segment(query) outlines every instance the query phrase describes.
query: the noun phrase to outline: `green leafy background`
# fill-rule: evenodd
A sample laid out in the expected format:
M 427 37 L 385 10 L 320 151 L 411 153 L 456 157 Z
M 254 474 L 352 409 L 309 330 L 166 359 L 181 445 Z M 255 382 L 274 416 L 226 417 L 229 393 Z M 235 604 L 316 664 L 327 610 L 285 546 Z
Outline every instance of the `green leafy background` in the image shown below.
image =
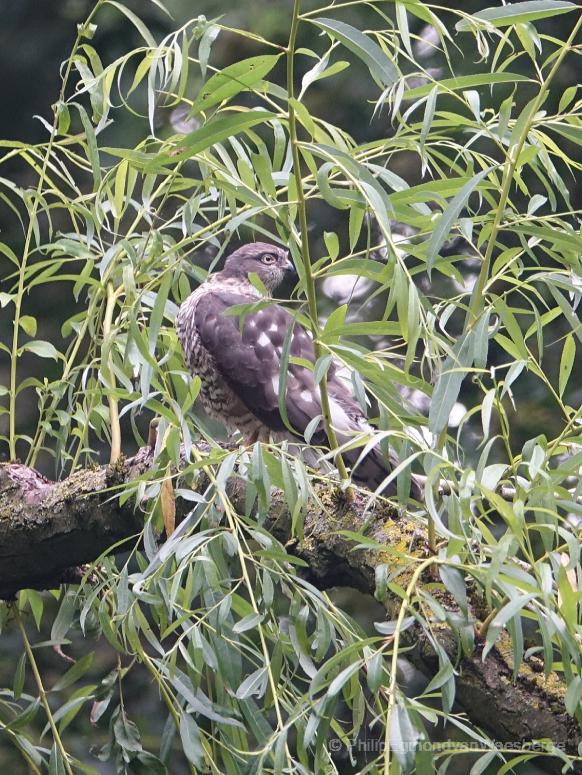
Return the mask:
M 176 485 L 193 510 L 173 538 L 161 544 L 163 483 L 170 465 L 199 438 L 220 438 L 221 431 L 194 404 L 199 384 L 187 376 L 172 324 L 178 304 L 232 246 L 253 237 L 289 243 L 302 282 L 281 292 L 317 335 L 322 377 L 332 352 L 351 370 L 354 389 L 380 428 L 374 443 L 388 444 L 428 478 L 425 505 L 410 514 L 438 545 L 439 578 L 460 606 L 459 621 L 449 622 L 466 648 L 473 623 L 466 605 L 466 580 L 481 589 L 493 614 L 486 633 L 485 653 L 506 630 L 516 668 L 531 651 L 564 676 L 568 712 L 580 720 L 580 563 L 578 542 L 580 446 L 580 181 L 581 103 L 575 87 L 579 49 L 568 53 L 564 43 L 580 19 L 575 4 L 543 0 L 492 10 L 480 2 L 442 9 L 419 3 L 305 4 L 294 49 L 294 97 L 289 100 L 286 65 L 292 3 L 197 3 L 174 1 L 166 14 L 161 3 L 20 3 L 6 11 L 1 49 L 10 76 L 2 86 L 1 378 L 3 456 L 17 457 L 56 478 L 79 466 L 107 460 L 119 413 L 122 448 L 129 455 L 145 442 L 150 418 L 160 416 L 156 467 L 122 495 L 144 505 L 143 543 L 99 564 L 97 583 L 55 594 L 21 593 L 18 606 L 37 656 L 56 728 L 49 729 L 11 608 L 3 607 L 0 647 L 0 763 L 7 771 L 66 772 L 59 739 L 84 772 L 166 772 L 191 772 L 213 761 L 219 772 L 359 772 L 366 762 L 330 758 L 326 737 L 352 738 L 376 715 L 375 734 L 411 742 L 427 739 L 437 718 L 448 718 L 448 737 L 482 742 L 480 754 L 455 756 L 447 771 L 498 772 L 501 765 L 479 731 L 454 714 L 454 667 L 443 653 L 438 677 L 397 676 L 398 651 L 391 638 L 415 623 L 429 635 L 442 610 L 426 588 L 413 586 L 407 600 L 398 574 L 389 567 L 378 573 L 377 599 L 382 603 L 388 587 L 405 599 L 397 622 L 388 622 L 380 603 L 338 590 L 323 594 L 304 580 L 293 560 L 261 526 L 273 483 L 282 489 L 299 537 L 315 479 L 286 449 L 257 447 L 234 455 L 216 447 L 204 462 L 212 476 L 204 497 L 194 491 L 203 463 L 193 458 Z M 248 482 L 259 512 L 236 513 L 224 489 L 235 468 Z M 392 771 L 430 772 L 448 760 L 397 748 Z M 378 750 L 367 762 L 371 773 L 389 767 L 388 754 Z M 443 476 L 454 486 L 444 499 L 429 487 Z M 62 69 L 67 85 L 59 94 L 58 64 L 74 51 Z M 52 646 L 76 656 L 70 669 Z M 400 493 L 406 489 L 407 466 L 398 475 Z

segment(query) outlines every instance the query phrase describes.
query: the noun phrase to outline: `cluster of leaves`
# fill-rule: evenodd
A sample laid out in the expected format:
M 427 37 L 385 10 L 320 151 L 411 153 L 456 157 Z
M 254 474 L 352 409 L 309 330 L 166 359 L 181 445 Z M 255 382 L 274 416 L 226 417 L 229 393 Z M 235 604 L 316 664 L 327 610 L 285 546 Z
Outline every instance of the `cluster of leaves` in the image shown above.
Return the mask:
M 567 711 L 582 721 L 579 519 L 582 415 L 574 405 L 582 269 L 579 230 L 566 181 L 581 168 L 574 155 L 582 143 L 582 101 L 572 85 L 555 100 L 553 85 L 566 57 L 579 55 L 580 16 L 567 27 L 567 41 L 542 31 L 549 17 L 575 18 L 575 3 L 537 0 L 482 10 L 472 16 L 415 2 L 364 3 L 380 26 L 364 32 L 343 20 L 341 3 L 301 14 L 295 1 L 288 47 L 200 17 L 159 42 L 124 3 L 98 0 L 68 59 L 47 143 L 36 145 L 2 141 L 2 164 L 18 157 L 37 177 L 36 187 L 23 190 L 1 177 L 2 198 L 23 223 L 22 250 L 0 243 L 1 256 L 14 267 L 0 304 L 14 314 L 13 345 L 0 344 L 10 359 L 10 384 L 0 390 L 8 406 L 10 455 L 33 465 L 43 451 L 53 453 L 60 473 L 96 461 L 96 445 L 105 440 L 116 460 L 124 440 L 127 449 L 143 444 L 144 418 L 158 416 L 156 466 L 121 495 L 144 506 L 145 529 L 120 569 L 110 558 L 97 565 L 98 582 L 64 594 L 50 641 L 61 645 L 74 623 L 87 636 L 101 636 L 120 656 L 118 667 L 99 684 L 82 685 L 54 712 L 29 647 L 1 704 L 0 726 L 35 772 L 96 772 L 64 749 L 62 733 L 89 702 L 94 723 L 109 717 L 110 739 L 98 756 L 116 761 L 118 772 L 165 772 L 177 739 L 192 772 L 338 772 L 329 735 L 346 746 L 363 733 L 382 741 L 361 772 L 445 772 L 453 755 L 421 746 L 440 717 L 483 745 L 472 772 L 479 773 L 503 753 L 453 711 L 456 671 L 433 633 L 433 622 L 448 622 L 465 653 L 474 649 L 474 619 L 467 601 L 467 579 L 479 589 L 492 613 L 483 631 L 485 657 L 503 631 L 509 634 L 516 676 L 526 656 L 542 653 L 546 675 L 556 669 L 568 684 Z M 200 383 L 186 372 L 172 325 L 177 306 L 192 290 L 187 275 L 203 281 L 211 254 L 213 267 L 234 240 L 252 236 L 289 245 L 300 276 L 294 300 L 315 334 L 320 356 L 315 367 L 323 392 L 331 354 L 349 368 L 360 402 L 377 410 L 379 431 L 368 444 L 389 443 L 404 461 L 393 474 L 403 493 L 412 462 L 426 473 L 425 509 L 411 515 L 429 534 L 436 555 L 425 561 L 402 554 L 398 572 L 380 568 L 377 594 L 400 598 L 400 616 L 371 637 L 296 572 L 300 564 L 264 527 L 274 484 L 282 490 L 300 539 L 304 513 L 318 498 L 312 473 L 283 447 L 199 453 L 194 442 L 212 439 L 214 430 L 194 409 Z M 307 108 L 313 85 L 355 66 L 365 67 L 377 89 L 377 102 L 367 109 L 385 121 L 384 136 L 362 143 Z M 145 747 L 123 704 L 122 680 L 141 664 L 157 686 L 168 716 L 157 755 Z M 55 282 L 70 282 L 81 309 L 61 326 L 65 347 L 37 338 L 37 321 L 24 310 L 28 291 Z M 525 375 L 537 380 L 560 418 L 556 435 L 537 434 L 517 449 L 511 425 L 514 394 Z M 402 631 L 413 624 L 423 630 L 440 657 L 440 671 L 418 697 L 407 697 L 396 679 Z M 91 41 L 105 5 L 123 13 L 143 38 L 143 45 L 105 64 Z M 382 308 L 372 319 L 349 300 L 324 320 L 318 312 L 314 283 L 344 276 L 370 283 L 366 309 Z M 315 205 L 340 212 L 347 228 L 326 233 L 324 255 L 310 259 L 307 217 Z M 257 55 L 216 70 L 208 61 L 218 35 L 243 36 L 257 46 Z M 174 468 L 182 469 L 175 495 L 193 503 L 189 515 L 163 544 L 159 532 Z M 125 111 L 141 116 L 145 137 L 132 148 L 105 145 L 108 127 Z M 472 36 L 481 57 L 476 74 L 455 76 L 453 25 L 458 36 Z M 39 421 L 33 437 L 17 433 L 16 404 L 33 389 L 39 394 Z M 460 610 L 452 617 L 422 583 L 422 571 L 435 564 Z M 54 358 L 61 366 L 57 379 L 17 378 L 22 358 Z M 462 418 L 456 441 L 448 433 L 449 415 L 469 374 L 477 396 Z M 431 44 L 449 71 L 434 77 L 418 56 L 421 25 L 430 25 Z M 42 706 L 54 740 L 52 751 L 32 743 L 24 732 Z M 245 513 L 235 510 L 225 485 L 235 470 L 248 483 Z M 83 658 L 50 689 L 53 696 L 78 683 L 91 664 Z M 477 460 L 462 449 L 462 433 L 478 416 L 482 420 Z M 43 618 L 43 597 L 22 592 L 18 608 Z M 559 372 L 547 373 L 543 363 L 550 347 L 561 346 Z M 416 392 L 431 398 L 428 418 L 403 397 Z M 39 698 L 23 693 L 26 663 L 37 680 Z M 320 31 L 317 50 L 298 46 L 305 29 Z M 395 223 L 408 228 L 409 238 L 396 241 Z M 464 250 L 444 250 L 453 233 Z M 525 623 L 536 631 L 526 651 Z M 172 130 L 158 128 L 164 115 L 171 115 Z M 573 762 L 549 743 L 547 753 Z

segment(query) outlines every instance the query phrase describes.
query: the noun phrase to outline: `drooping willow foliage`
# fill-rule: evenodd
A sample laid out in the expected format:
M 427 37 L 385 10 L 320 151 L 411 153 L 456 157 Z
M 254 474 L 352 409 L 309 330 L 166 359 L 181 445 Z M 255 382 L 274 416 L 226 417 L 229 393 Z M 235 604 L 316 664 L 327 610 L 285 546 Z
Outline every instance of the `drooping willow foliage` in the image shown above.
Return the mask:
M 446 621 L 467 653 L 474 648 L 474 615 L 467 605 L 466 584 L 480 590 L 492 613 L 483 634 L 484 658 L 504 629 L 510 636 L 516 675 L 528 649 L 565 680 L 567 712 L 582 721 L 579 524 L 582 464 L 579 355 L 582 338 L 578 309 L 582 285 L 580 222 L 572 188 L 580 170 L 582 101 L 573 82 L 563 87 L 563 68 L 579 68 L 581 15 L 576 3 L 542 0 L 486 8 L 474 14 L 410 0 L 289 5 L 286 43 L 228 26 L 228 16 L 193 19 L 159 41 L 125 2 L 97 0 L 62 69 L 62 86 L 43 144 L 1 141 L 0 197 L 23 228 L 19 244 L 0 243 L 6 278 L 0 301 L 14 334 L 0 344 L 7 361 L 8 383 L 0 388 L 9 456 L 33 466 L 51 454 L 58 475 L 102 461 L 106 445 L 113 461 L 143 445 L 149 419 L 159 417 L 153 469 L 114 497 L 131 498 L 144 513 L 144 528 L 121 559 L 104 558 L 91 570 L 96 579 L 63 591 L 49 642 L 62 645 L 72 633 L 82 633 L 84 656 L 52 685 L 39 673 L 30 638 L 47 617 L 45 595 L 22 591 L 17 605 L 1 611 L 5 632 L 19 628 L 26 647 L 13 681 L 0 695 L 0 735 L 17 748 L 31 773 L 100 772 L 71 731 L 87 715 L 100 731 L 97 755 L 117 772 L 320 773 L 351 772 L 454 772 L 455 761 L 472 743 L 474 774 L 513 759 L 453 708 L 457 676 L 434 631 Z M 288 244 L 301 278 L 287 302 L 314 333 L 319 357 L 315 369 L 323 393 L 331 355 L 346 365 L 356 394 L 379 428 L 370 444 L 390 445 L 403 462 L 394 473 L 401 495 L 408 490 L 411 468 L 426 475 L 425 502 L 406 513 L 428 537 L 432 551 L 426 560 L 403 553 L 379 575 L 378 599 L 388 588 L 403 599 L 399 616 L 372 636 L 304 578 L 299 562 L 263 528 L 273 485 L 283 490 L 299 539 L 306 510 L 322 493 L 313 485 L 325 480 L 282 447 L 261 445 L 231 451 L 212 442 L 217 431 L 195 408 L 200 382 L 187 373 L 173 327 L 177 306 L 232 247 L 251 238 Z M 405 629 L 415 625 L 439 654 L 440 669 L 419 695 L 406 696 L 397 671 Z M 62 323 L 62 341 L 47 340 L 27 304 L 30 291 L 65 282 L 71 287 L 77 311 Z M 144 669 L 162 726 L 153 743 L 129 716 L 123 684 Z M 105 12 L 122 14 L 144 43 L 104 62 L 93 37 Z M 333 100 L 354 67 L 360 75 L 363 141 L 333 122 Z M 531 421 L 527 438 L 516 427 L 526 385 L 553 420 L 548 426 Z M 424 745 L 439 719 L 468 742 L 452 751 Z M 159 538 L 173 496 L 189 501 L 189 514 L 167 541 Z M 119 656 L 114 670 L 93 680 L 92 651 L 106 642 Z M 247 513 L 235 510 L 225 485 L 233 473 L 247 481 Z M 124 145 L 111 130 L 129 114 L 140 128 L 141 139 Z M 38 398 L 38 421 L 32 434 L 19 427 L 17 408 Z M 315 291 L 338 279 L 352 289 L 333 308 Z M 1 171 L 14 161 L 27 166 L 31 184 L 22 189 Z M 213 44 L 227 35 L 234 63 L 214 67 Z M 432 591 L 444 583 L 460 608 L 449 617 Z M 311 227 L 323 211 L 335 227 L 320 238 Z M 353 742 L 364 736 L 379 743 L 359 759 Z M 460 50 L 471 51 L 471 73 L 459 75 Z M 545 755 L 575 762 L 548 742 Z M 450 414 L 461 405 L 459 428 L 449 428 Z M 241 39 L 252 56 L 235 56 Z M 333 500 L 319 506 L 333 519 Z M 520 762 L 544 754 L 519 753 Z M 428 67 L 426 49 L 440 64 Z

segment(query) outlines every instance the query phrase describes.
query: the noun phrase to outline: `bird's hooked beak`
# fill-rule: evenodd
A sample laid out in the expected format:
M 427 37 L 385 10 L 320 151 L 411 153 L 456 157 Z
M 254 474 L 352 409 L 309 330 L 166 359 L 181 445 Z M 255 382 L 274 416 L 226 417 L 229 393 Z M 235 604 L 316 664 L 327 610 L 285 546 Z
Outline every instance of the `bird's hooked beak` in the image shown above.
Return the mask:
M 297 278 L 298 276 L 297 270 L 291 260 L 287 256 L 287 258 L 283 266 L 284 271 L 290 274 L 292 278 Z

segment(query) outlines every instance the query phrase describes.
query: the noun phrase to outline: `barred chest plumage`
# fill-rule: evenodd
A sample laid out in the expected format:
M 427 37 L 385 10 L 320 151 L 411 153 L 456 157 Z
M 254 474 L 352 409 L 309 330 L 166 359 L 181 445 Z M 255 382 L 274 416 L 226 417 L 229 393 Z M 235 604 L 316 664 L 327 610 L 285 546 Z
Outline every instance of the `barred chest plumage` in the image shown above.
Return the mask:
M 199 376 L 201 380 L 200 399 L 203 406 L 208 415 L 225 425 L 227 429 L 231 433 L 238 429 L 247 439 L 268 440 L 269 430 L 256 416 L 252 414 L 230 387 L 222 375 L 212 355 L 203 344 L 197 330 L 195 322 L 196 306 L 202 296 L 214 290 L 227 290 L 248 295 L 248 285 L 242 288 L 240 283 L 230 280 L 215 282 L 209 280 L 192 293 L 180 306 L 176 319 L 176 331 L 184 352 L 186 363 L 193 376 Z

